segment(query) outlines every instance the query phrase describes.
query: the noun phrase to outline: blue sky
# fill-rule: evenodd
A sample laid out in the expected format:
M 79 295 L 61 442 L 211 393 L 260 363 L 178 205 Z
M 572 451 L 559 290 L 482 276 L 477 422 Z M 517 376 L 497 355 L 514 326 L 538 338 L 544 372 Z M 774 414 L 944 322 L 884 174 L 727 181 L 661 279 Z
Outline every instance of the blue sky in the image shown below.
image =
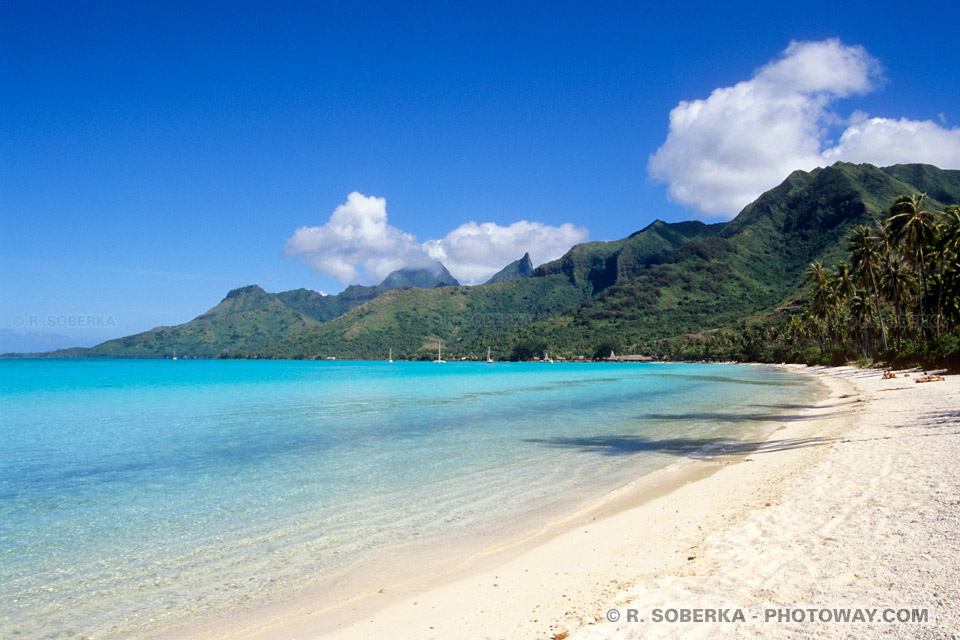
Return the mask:
M 443 3 L 262 3 L 159 0 L 144 2 L 56 3 L 7 1 L 0 5 L 0 352 L 89 344 L 162 325 L 184 322 L 217 303 L 230 288 L 256 283 L 271 291 L 305 287 L 336 293 L 350 280 L 372 282 L 391 262 L 363 245 L 331 262 L 339 239 L 327 222 L 338 207 L 350 221 L 373 222 L 403 251 L 448 257 L 464 281 L 480 279 L 490 263 L 539 238 L 551 248 L 583 238 L 607 240 L 625 236 L 654 220 L 728 219 L 744 199 L 792 165 L 833 161 L 933 161 L 947 168 L 960 168 L 960 57 L 948 26 L 960 23 L 958 3 L 798 3 L 777 7 L 764 3 Z M 748 134 L 799 97 L 807 126 L 791 146 Z M 799 86 L 795 67 L 829 69 L 840 54 L 845 75 L 825 85 Z M 691 128 L 673 129 L 670 117 L 684 100 L 700 114 Z M 718 165 L 729 182 L 750 183 L 745 192 L 703 177 Z M 766 96 L 766 112 L 749 112 L 737 95 Z M 483 235 L 500 253 L 469 241 Z

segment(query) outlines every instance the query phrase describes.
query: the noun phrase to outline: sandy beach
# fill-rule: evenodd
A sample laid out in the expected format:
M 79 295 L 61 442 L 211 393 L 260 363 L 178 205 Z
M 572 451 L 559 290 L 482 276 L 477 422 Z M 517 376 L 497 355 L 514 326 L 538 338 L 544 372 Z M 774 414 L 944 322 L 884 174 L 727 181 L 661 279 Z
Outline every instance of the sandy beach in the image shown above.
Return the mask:
M 917 385 L 917 372 L 882 381 L 880 372 L 850 368 L 803 369 L 818 374 L 831 393 L 816 406 L 786 406 L 778 428 L 767 440 L 729 449 L 725 453 L 655 474 L 525 541 L 477 555 L 446 574 L 379 588 L 331 610 L 310 602 L 191 631 L 191 638 L 326 639 L 385 638 L 620 638 L 865 637 L 954 638 L 960 631 L 960 464 L 960 378 Z M 826 622 L 820 610 L 860 610 L 862 615 L 919 610 L 928 622 Z M 683 611 L 717 621 L 668 621 Z M 429 556 L 421 560 L 418 575 L 429 575 Z

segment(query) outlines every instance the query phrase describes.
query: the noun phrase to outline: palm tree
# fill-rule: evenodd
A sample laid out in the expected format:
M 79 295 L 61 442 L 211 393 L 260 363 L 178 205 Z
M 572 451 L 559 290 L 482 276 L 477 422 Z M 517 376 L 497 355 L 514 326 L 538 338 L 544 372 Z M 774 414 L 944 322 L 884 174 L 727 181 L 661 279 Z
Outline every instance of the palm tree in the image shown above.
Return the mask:
M 958 260 L 960 260 L 960 206 L 953 205 L 945 210 L 936 228 L 935 259 L 938 269 L 937 324 L 937 332 L 939 336 L 941 325 L 941 320 L 943 313 L 943 294 L 947 284 L 946 280 L 955 280 L 958 268 Z
M 822 348 L 823 344 L 821 326 L 825 324 L 829 334 L 830 324 L 831 308 L 833 303 L 830 284 L 832 279 L 832 275 L 829 270 L 823 267 L 822 262 L 814 261 L 808 268 L 805 273 L 807 280 L 811 287 L 810 312 L 818 329 L 818 337 Z
M 842 302 L 849 298 L 855 292 L 856 288 L 848 263 L 841 263 L 836 266 L 836 270 L 832 280 L 834 294 L 838 302 Z
M 830 281 L 830 309 L 833 316 L 837 342 L 841 345 L 845 339 L 845 327 L 849 327 L 849 315 L 847 311 L 847 304 L 856 291 L 856 287 L 848 264 L 844 262 L 837 265 Z
M 956 257 L 960 251 L 960 206 L 954 205 L 946 209 L 940 222 L 939 229 L 939 242 L 945 250 L 949 251 Z
M 897 347 L 899 350 L 901 339 L 904 333 L 904 314 L 901 307 L 909 303 L 914 284 L 914 279 L 911 270 L 901 258 L 894 255 L 887 260 L 887 270 L 881 282 L 882 288 L 886 291 L 888 296 L 895 301 L 895 309 L 897 328 Z
M 954 205 L 943 212 L 937 227 L 935 251 L 935 257 L 939 274 L 937 286 L 937 333 L 940 334 L 940 321 L 944 313 L 944 303 L 951 312 L 951 320 L 953 315 L 952 310 L 957 304 L 957 286 L 960 282 L 960 225 L 960 206 Z
M 898 279 L 896 272 L 900 267 L 900 262 L 898 258 L 888 225 L 877 222 L 876 235 L 879 251 L 883 266 L 883 273 L 879 288 L 893 302 L 895 315 L 895 336 L 897 340 L 897 348 L 900 348 L 900 340 L 903 334 L 902 317 L 902 301 L 899 295 L 902 289 L 895 286 L 891 287 L 890 284 Z
M 888 224 L 894 244 L 903 244 L 908 255 L 913 258 L 916 271 L 920 277 L 921 294 L 918 301 L 918 309 L 921 316 L 925 313 L 925 302 L 927 298 L 927 289 L 924 254 L 924 247 L 931 243 L 936 217 L 934 213 L 923 208 L 926 194 L 914 195 L 903 195 L 897 198 L 889 210 Z
M 849 299 L 849 306 L 850 312 L 855 322 L 854 326 L 856 339 L 862 353 L 867 351 L 867 334 L 866 327 L 871 314 L 870 296 L 866 289 L 857 289 Z M 875 340 L 875 334 L 873 336 Z
M 798 352 L 802 352 L 802 345 L 803 341 L 809 334 L 806 324 L 802 320 L 799 314 L 791 315 L 786 325 L 786 331 L 794 347 Z
M 872 291 L 876 315 L 880 328 L 884 350 L 888 348 L 886 331 L 882 317 L 880 292 L 877 281 L 883 258 L 881 251 L 881 244 L 879 238 L 872 233 L 871 228 L 865 225 L 860 225 L 852 230 L 848 245 L 848 250 L 855 275 L 859 277 L 865 287 L 869 286 Z

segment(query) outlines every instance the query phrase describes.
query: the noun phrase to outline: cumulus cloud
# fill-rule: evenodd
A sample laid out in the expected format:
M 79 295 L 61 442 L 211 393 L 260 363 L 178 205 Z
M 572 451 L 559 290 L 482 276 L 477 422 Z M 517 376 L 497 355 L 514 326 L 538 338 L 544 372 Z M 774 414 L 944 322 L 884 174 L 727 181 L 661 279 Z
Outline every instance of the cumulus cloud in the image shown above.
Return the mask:
M 318 272 L 334 277 L 343 284 L 354 282 L 377 283 L 392 271 L 402 268 L 424 268 L 441 261 L 461 283 L 472 284 L 483 282 L 508 263 L 529 252 L 535 265 L 560 257 L 574 244 L 584 241 L 588 236 L 588 230 L 568 223 L 556 226 L 523 220 L 507 226 L 490 223 L 467 222 L 441 238 L 418 242 L 415 236 L 388 224 L 385 199 L 353 192 L 348 197 L 347 202 L 337 207 L 326 223 L 320 226 L 298 228 L 286 244 L 286 254 L 300 257 Z
M 758 69 L 752 79 L 714 90 L 707 99 L 682 102 L 670 112 L 668 139 L 649 159 L 648 170 L 652 177 L 668 184 L 668 193 L 677 201 L 695 207 L 707 215 L 732 216 L 767 189 L 776 186 L 794 169 L 810 169 L 840 160 L 884 165 L 901 162 L 927 162 L 950 168 L 960 166 L 960 129 L 947 129 L 931 121 L 894 120 L 857 114 L 846 120 L 831 110 L 838 100 L 875 91 L 883 82 L 880 64 L 861 46 L 848 46 L 836 39 L 814 42 L 792 42 L 779 58 Z M 847 125 L 835 146 L 827 141 L 830 126 Z
M 879 118 L 861 118 L 845 130 L 836 146 L 823 152 L 823 156 L 827 161 L 840 160 L 855 162 L 868 162 L 879 166 L 920 161 L 946 168 L 960 167 L 960 128 L 947 129 L 931 121 L 915 121 L 902 118 L 898 120 Z
M 387 224 L 386 199 L 352 192 L 345 203 L 336 208 L 326 223 L 320 226 L 298 228 L 287 242 L 285 249 L 287 255 L 299 255 L 316 271 L 332 276 L 342 283 L 380 281 L 391 272 L 402 267 L 426 266 L 430 261 L 415 237 Z

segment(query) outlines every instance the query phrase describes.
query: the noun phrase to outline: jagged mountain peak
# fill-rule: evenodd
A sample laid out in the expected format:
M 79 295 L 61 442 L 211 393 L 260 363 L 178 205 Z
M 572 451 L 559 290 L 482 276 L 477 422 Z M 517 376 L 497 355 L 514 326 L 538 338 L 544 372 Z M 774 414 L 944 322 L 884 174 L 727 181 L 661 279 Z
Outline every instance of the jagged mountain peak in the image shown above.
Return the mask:
M 521 258 L 507 265 L 484 283 L 487 284 L 512 280 L 519 278 L 529 277 L 534 273 L 533 264 L 528 251 Z

